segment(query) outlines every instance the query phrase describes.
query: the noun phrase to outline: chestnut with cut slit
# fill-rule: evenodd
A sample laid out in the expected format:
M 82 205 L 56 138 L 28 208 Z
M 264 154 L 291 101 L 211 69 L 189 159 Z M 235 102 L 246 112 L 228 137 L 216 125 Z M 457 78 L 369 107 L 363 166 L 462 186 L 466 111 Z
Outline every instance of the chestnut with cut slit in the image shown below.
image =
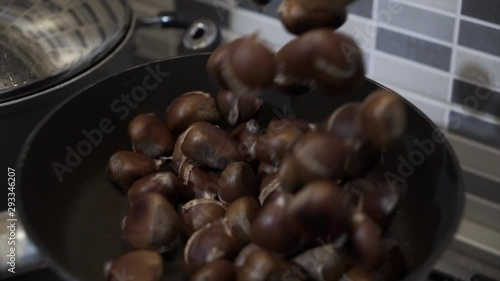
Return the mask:
M 214 122 L 220 119 L 219 113 L 216 106 L 215 100 L 207 93 L 199 91 L 186 93 L 175 99 L 166 110 L 166 114 L 165 116 L 167 128 L 176 135 L 188 128 L 192 124 L 199 121 Z
M 260 127 L 256 120 L 252 119 L 245 123 L 241 124 L 237 127 L 231 132 L 231 137 L 236 140 L 237 144 L 237 149 L 239 154 L 245 161 L 250 163 L 254 161 L 256 156 L 256 151 L 255 151 L 260 129 Z
M 181 196 L 184 201 L 188 201 L 194 199 L 198 199 L 202 198 L 207 199 L 214 199 L 217 197 L 218 185 L 218 180 L 211 174 L 212 172 L 201 168 L 194 165 L 190 160 L 185 161 L 180 170 L 178 178 L 181 186 L 180 191 Z
M 184 251 L 184 262 L 188 273 L 195 273 L 207 264 L 222 259 L 233 260 L 244 246 L 244 243 L 236 236 L 232 232 L 230 228 L 222 218 L 212 223 L 205 226 L 197 231 L 191 236 L 186 244 Z
M 330 94 L 334 95 L 343 93 L 358 88 L 364 80 L 364 70 L 363 59 L 361 51 L 352 38 L 341 33 L 337 33 L 333 32 L 329 29 L 317 29 L 305 33 L 299 37 L 287 43 L 284 47 L 280 49 L 274 58 L 278 71 L 278 75 L 285 77 L 286 80 L 293 81 L 297 83 L 311 81 L 315 81 L 318 85 L 327 89 Z
M 155 173 L 140 179 L 132 184 L 128 192 L 128 197 L 130 205 L 131 205 L 136 201 L 138 197 L 145 193 L 154 192 L 158 193 L 164 196 L 169 202 L 173 204 L 177 201 L 178 197 L 178 193 L 180 188 L 177 178 L 173 173 L 167 172 L 162 172 L 160 173 Z
M 259 185 L 257 176 L 251 166 L 245 162 L 235 162 L 226 167 L 226 168 L 222 173 L 219 181 L 218 196 L 219 200 L 226 204 L 230 204 L 239 198 L 248 196 L 257 197 L 259 193 Z
M 220 202 L 216 200 L 210 199 L 196 199 L 187 203 L 181 207 L 181 214 L 187 227 L 186 231 L 189 236 L 206 225 L 220 218 L 224 217 L 227 207 Z
M 263 101 L 257 97 L 252 95 L 240 94 L 236 94 L 232 92 L 224 90 L 219 90 L 217 100 L 218 107 L 222 116 L 223 116 L 225 121 L 231 125 L 233 125 L 244 122 L 248 121 L 253 118 L 263 104 Z
M 149 114 L 142 114 L 133 118 L 128 127 L 128 132 L 132 142 L 133 150 L 136 152 L 141 153 L 151 158 L 156 158 L 160 156 L 170 156 L 172 153 L 174 144 L 174 140 L 170 132 L 164 124 L 161 119 L 160 119 L 151 113 Z
M 143 281 L 158 281 L 161 279 L 163 272 L 163 260 L 161 256 L 155 252 L 143 250 L 139 250 L 137 251 L 133 251 L 122 255 L 113 261 L 110 267 L 105 274 L 106 276 L 106 280 L 111 281 L 122 280 L 124 276 L 133 277 L 135 279 Z
M 154 160 L 142 154 L 128 151 L 119 151 L 111 156 L 108 163 L 108 171 L 113 181 L 117 184 L 123 187 L 128 188 L 136 181 L 157 171 L 163 162 L 159 160 Z
M 128 245 L 135 249 L 142 249 L 153 250 L 162 252 L 170 250 L 176 241 L 180 228 L 179 218 L 173 206 L 161 195 L 157 193 L 146 193 L 139 197 L 130 208 L 123 229 L 124 238 Z
M 379 147 L 384 147 L 392 144 L 401 138 L 406 128 L 406 111 L 404 102 L 396 93 L 385 90 L 378 90 L 378 91 L 371 93 L 365 100 L 362 105 L 361 112 L 361 122 L 363 130 L 370 142 Z
M 275 166 L 279 166 L 282 159 L 287 152 L 291 151 L 294 146 L 300 138 L 304 135 L 304 131 L 300 127 L 289 125 L 280 130 L 270 130 L 268 129 L 266 133 L 259 136 L 256 146 L 256 159 L 263 162 L 271 164 Z
M 182 151 L 185 156 L 197 164 L 203 165 L 214 169 L 223 170 L 230 164 L 233 162 L 239 161 L 241 157 L 238 152 L 236 141 L 230 137 L 230 135 L 221 129 L 207 122 L 197 122 L 190 127 L 181 146 Z

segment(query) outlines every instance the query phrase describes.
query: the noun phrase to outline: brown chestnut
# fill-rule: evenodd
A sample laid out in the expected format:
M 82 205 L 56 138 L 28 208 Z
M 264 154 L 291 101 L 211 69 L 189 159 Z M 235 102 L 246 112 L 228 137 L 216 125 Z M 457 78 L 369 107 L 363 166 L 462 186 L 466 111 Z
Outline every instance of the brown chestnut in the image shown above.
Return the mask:
M 206 69 L 208 73 L 215 81 L 220 89 L 226 90 L 230 90 L 228 86 L 224 80 L 221 69 L 227 63 L 229 56 L 230 50 L 229 45 L 234 44 L 239 44 L 240 40 L 235 40 L 228 44 L 222 45 L 213 51 L 208 60 L 207 64 Z
M 339 280 L 340 278 L 350 265 L 348 257 L 337 249 L 334 244 L 327 244 L 308 250 L 297 256 L 292 259 L 292 262 L 299 265 L 303 268 L 316 280 Z
M 219 219 L 212 223 L 205 226 L 194 233 L 189 239 L 184 250 L 184 260 L 188 273 L 194 273 L 207 264 L 217 260 L 224 259 L 233 260 L 244 246 L 244 243 L 236 236 L 232 233 L 230 228 L 223 219 Z
M 376 182 L 370 179 L 357 179 L 346 184 L 346 190 L 349 191 L 358 202 L 358 205 L 361 211 L 373 220 L 384 230 L 389 226 L 396 212 L 400 199 L 400 193 L 399 186 L 394 186 L 386 182 Z
M 190 130 L 191 126 L 189 128 L 182 132 L 175 141 L 171 164 L 174 172 L 179 175 L 180 171 L 180 170 L 187 158 L 183 153 L 182 150 L 182 144 L 184 141 L 185 137 Z
M 237 281 L 265 281 L 288 280 L 295 280 L 299 281 L 310 280 L 306 272 L 298 265 L 294 265 L 270 252 L 263 249 L 257 249 L 249 253 L 244 264 L 237 268 Z
M 142 154 L 128 151 L 119 151 L 112 155 L 108 163 L 108 171 L 113 181 L 117 184 L 123 187 L 129 187 L 136 181 L 144 177 L 156 172 L 161 164 L 161 161 L 152 159 Z
M 170 132 L 160 119 L 151 113 L 152 114 L 142 114 L 133 118 L 128 127 L 128 132 L 132 142 L 133 150 L 136 152 L 141 153 L 151 158 L 156 158 L 160 156 L 170 156 L 172 153 L 174 144 L 174 140 Z
M 233 162 L 222 172 L 219 182 L 218 197 L 223 203 L 230 204 L 239 198 L 249 196 L 257 197 L 259 193 L 259 184 L 257 176 L 251 166 L 245 162 Z
M 273 52 L 259 39 L 257 34 L 252 34 L 239 39 L 240 44 L 229 44 L 229 54 L 227 58 L 220 69 L 223 78 L 225 83 L 232 92 L 236 94 L 247 94 L 255 90 L 266 88 L 272 85 L 275 73 L 275 68 L 273 58 Z
M 179 218 L 173 206 L 161 195 L 157 193 L 147 193 L 140 196 L 134 203 L 129 210 L 125 223 L 123 232 L 124 238 L 131 247 L 137 249 L 141 249 L 156 250 L 162 252 L 171 248 L 176 241 L 179 230 Z
M 201 198 L 210 199 L 214 199 L 217 197 L 218 185 L 218 181 L 211 173 L 211 172 L 201 168 L 194 165 L 190 160 L 185 161 L 180 170 L 179 177 L 180 182 L 182 187 L 180 192 L 182 196 L 183 200 L 189 200 Z
M 346 178 L 356 178 L 364 176 L 376 165 L 380 158 L 380 150 L 370 143 L 362 132 L 361 123 L 361 104 L 356 102 L 352 102 L 339 107 L 328 119 L 325 125 L 325 129 L 329 132 L 335 135 L 344 141 L 347 151 L 343 168 Z
M 243 197 L 233 202 L 227 209 L 225 217 L 228 225 L 232 230 L 233 233 L 241 238 L 242 241 L 246 242 L 250 242 L 250 229 L 253 222 L 255 218 L 260 210 L 260 205 L 257 200 L 251 197 Z
M 325 179 L 338 180 L 343 174 L 343 165 L 347 150 L 343 141 L 334 135 L 322 131 L 316 130 L 308 133 L 304 136 L 295 144 L 292 155 L 287 157 L 283 162 L 280 168 L 279 175 L 279 179 L 285 189 L 291 192 L 295 192 L 300 189 L 303 185 L 317 179 Z
M 203 165 L 214 169 L 223 170 L 230 164 L 239 160 L 241 156 L 238 153 L 236 141 L 230 137 L 231 136 L 221 129 L 209 123 L 203 122 L 197 122 L 191 126 L 188 133 L 187 133 L 181 146 L 183 154 L 189 159 L 193 161 L 197 164 Z
M 106 275 L 106 280 L 110 281 L 123 280 L 130 280 L 130 278 L 143 281 L 158 281 L 161 279 L 163 272 L 163 260 L 161 256 L 155 252 L 142 250 L 138 250 L 124 254 L 113 261 Z
M 404 254 L 395 240 L 391 239 L 386 239 L 383 241 L 384 253 L 384 257 L 381 263 L 375 271 L 375 275 L 379 277 L 377 280 L 392 281 L 396 281 L 400 279 L 404 273 L 406 269 L 407 265 L 407 261 Z
M 231 132 L 231 137 L 236 140 L 238 144 L 237 148 L 238 152 L 242 157 L 242 159 L 248 162 L 251 162 L 255 160 L 256 153 L 255 149 L 257 141 L 259 135 L 260 127 L 256 121 L 253 119 L 247 122 L 240 125 Z
M 265 205 L 268 201 L 269 203 L 281 195 L 280 194 L 285 192 L 282 185 L 278 179 L 278 175 L 276 174 L 270 174 L 266 176 L 265 176 L 263 180 L 261 182 L 260 188 L 259 201 L 261 205 Z
M 262 105 L 263 101 L 257 97 L 252 95 L 244 94 L 236 94 L 232 92 L 220 89 L 218 95 L 217 102 L 221 114 L 227 122 L 231 125 L 235 125 L 235 124 L 248 121 L 253 118 Z
M 243 248 L 235 259 L 234 264 L 237 268 L 242 267 L 247 261 L 250 254 L 262 248 L 255 244 L 251 243 L 250 243 Z
M 132 184 L 128 192 L 128 197 L 130 205 L 131 205 L 136 201 L 139 196 L 145 193 L 154 192 L 161 194 L 171 203 L 174 204 L 177 200 L 180 187 L 178 183 L 177 178 L 173 173 L 167 172 L 162 172 L 160 173 L 155 173 L 140 179 Z
M 278 52 L 274 58 L 278 70 L 278 74 L 283 76 L 290 81 L 296 81 L 296 82 L 313 80 L 321 86 L 329 90 L 332 95 L 339 94 L 359 87 L 364 80 L 364 67 L 361 51 L 352 38 L 340 33 L 335 33 L 328 29 L 317 29 L 305 33 L 298 38 L 293 40 L 287 44 Z
M 168 129 L 173 133 L 177 134 L 189 127 L 193 123 L 201 121 L 212 122 L 218 121 L 220 117 L 216 105 L 215 100 L 207 93 L 198 91 L 196 92 L 188 92 L 175 99 L 166 110 L 166 124 Z
M 187 227 L 187 234 L 190 235 L 196 231 L 200 229 L 206 225 L 220 218 L 224 217 L 226 210 L 226 206 L 220 202 L 216 200 L 210 199 L 196 199 L 187 203 L 181 207 L 181 214 Z
M 378 225 L 366 215 L 359 211 L 351 217 L 349 233 L 350 233 L 350 243 L 349 247 L 353 255 L 354 263 L 361 268 L 370 271 L 376 268 L 380 263 L 383 257 L 382 233 Z
M 401 138 L 406 128 L 406 111 L 404 102 L 396 93 L 385 90 L 379 90 L 369 95 L 362 104 L 361 113 L 361 122 L 363 130 L 370 142 L 379 147 L 388 146 Z
M 299 232 L 297 232 L 290 222 L 287 216 L 287 207 L 291 199 L 291 195 L 287 194 L 280 194 L 276 199 L 264 205 L 262 209 L 254 220 L 251 230 L 251 241 L 263 248 L 282 255 L 287 255 L 291 254 L 300 248 L 302 240 Z
M 236 273 L 233 265 L 230 261 L 224 260 L 217 260 L 213 262 L 208 264 L 207 264 L 200 269 L 196 274 L 191 277 L 190 281 L 236 281 Z
M 294 0 L 284 0 L 278 10 L 281 21 L 288 31 L 298 35 L 316 28 L 327 28 L 336 29 L 345 23 L 347 16 L 347 12 L 345 7 L 335 7 L 334 5 L 326 6 L 328 3 L 332 3 L 336 1 L 322 1 L 322 4 L 314 7 L 310 4 L 302 5 L 308 1 Z M 311 1 L 313 2 L 320 3 L 317 1 Z M 309 9 L 303 6 L 308 6 Z
M 323 180 L 312 182 L 299 191 L 292 199 L 286 210 L 286 216 L 290 218 L 296 229 L 306 236 L 319 237 L 328 237 L 328 240 L 335 241 L 348 230 L 348 223 L 354 208 L 349 194 L 337 185 L 330 181 Z
M 256 159 L 279 167 L 280 162 L 284 155 L 292 149 L 297 142 L 304 134 L 302 130 L 295 126 L 287 126 L 280 130 L 268 130 L 266 133 L 259 136 L 256 146 Z

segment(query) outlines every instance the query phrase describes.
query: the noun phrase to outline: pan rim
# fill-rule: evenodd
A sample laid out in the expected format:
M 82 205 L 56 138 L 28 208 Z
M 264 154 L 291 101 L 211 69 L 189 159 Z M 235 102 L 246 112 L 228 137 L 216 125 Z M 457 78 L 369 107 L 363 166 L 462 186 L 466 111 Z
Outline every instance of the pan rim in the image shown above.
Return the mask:
M 463 177 L 457 157 L 452 147 L 447 138 L 442 144 L 450 158 L 457 176 L 456 181 L 456 198 L 449 198 L 456 203 L 456 209 L 453 213 L 453 221 L 450 227 L 444 231 L 440 244 L 432 250 L 431 254 L 426 257 L 423 262 L 408 273 L 401 281 L 419 280 L 431 271 L 433 266 L 442 255 L 447 248 L 449 247 L 463 217 L 465 197 L 465 188 L 463 182 Z M 69 103 L 75 98 L 90 89 L 107 80 L 127 72 L 153 64 L 168 61 L 173 61 L 189 57 L 208 57 L 211 53 L 203 53 L 199 54 L 194 54 L 177 56 L 145 63 L 128 69 L 121 72 L 99 80 L 92 84 L 71 95 L 58 105 L 37 124 L 24 143 L 17 159 L 16 166 L 18 173 L 18 190 L 22 190 L 22 173 L 25 160 L 30 150 L 33 141 L 44 126 L 58 111 Z M 24 203 L 22 199 L 18 203 L 19 207 L 18 212 L 28 236 L 39 251 L 40 255 L 47 266 L 63 279 L 70 281 L 88 281 L 77 277 L 51 255 L 49 248 L 45 246 L 37 235 L 31 235 L 35 233 L 31 223 L 24 223 L 30 220 L 24 211 Z M 430 125 L 432 129 L 439 129 L 435 123 L 418 108 L 405 98 L 398 94 L 405 102 L 410 107 L 414 110 Z M 380 88 L 389 90 L 397 94 L 398 93 L 371 79 L 365 77 L 365 81 L 372 83 Z

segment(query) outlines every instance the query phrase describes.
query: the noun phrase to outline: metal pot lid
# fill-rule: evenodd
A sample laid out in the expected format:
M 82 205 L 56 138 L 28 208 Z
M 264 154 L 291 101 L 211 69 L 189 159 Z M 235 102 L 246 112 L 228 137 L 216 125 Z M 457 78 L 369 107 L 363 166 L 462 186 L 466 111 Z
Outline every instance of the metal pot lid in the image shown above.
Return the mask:
M 54 85 L 74 76 L 94 64 L 109 53 L 122 39 L 130 26 L 131 18 L 131 10 L 127 0 L 85 0 L 81 1 L 69 0 L 0 0 L 0 102 L 14 99 L 31 94 Z

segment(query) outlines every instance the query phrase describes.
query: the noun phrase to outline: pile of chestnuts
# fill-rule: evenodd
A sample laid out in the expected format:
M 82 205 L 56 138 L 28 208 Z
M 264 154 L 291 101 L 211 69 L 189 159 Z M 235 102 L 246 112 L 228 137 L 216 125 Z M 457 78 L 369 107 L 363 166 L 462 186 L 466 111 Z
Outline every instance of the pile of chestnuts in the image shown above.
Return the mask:
M 109 158 L 108 171 L 113 182 L 127 190 L 130 207 L 122 223 L 123 239 L 131 250 L 107 264 L 105 272 L 107 281 L 118 280 L 123 270 L 141 281 L 159 281 L 171 274 L 164 272 L 165 255 L 182 247 L 185 277 L 192 281 L 279 281 L 283 280 L 312 281 L 397 281 L 408 269 L 405 256 L 397 242 L 385 235 L 400 203 L 400 186 L 372 177 L 372 171 L 379 165 L 383 151 L 401 139 L 406 127 L 405 103 L 395 93 L 384 90 L 373 92 L 362 102 L 352 102 L 339 107 L 320 123 L 297 119 L 278 119 L 262 125 L 257 122 L 265 89 L 273 89 L 289 95 L 307 94 L 314 87 L 335 95 L 356 89 L 364 80 L 364 68 L 360 50 L 349 36 L 331 31 L 345 22 L 347 0 L 284 0 L 279 10 L 282 21 L 288 30 L 299 35 L 275 54 L 254 34 L 243 37 L 219 48 L 212 54 L 207 64 L 207 72 L 217 83 L 219 90 L 216 97 L 204 92 L 183 93 L 169 105 L 164 118 L 149 114 L 138 115 L 130 122 L 128 130 L 133 151 L 118 151 Z M 270 0 L 256 1 L 260 5 L 268 4 Z

